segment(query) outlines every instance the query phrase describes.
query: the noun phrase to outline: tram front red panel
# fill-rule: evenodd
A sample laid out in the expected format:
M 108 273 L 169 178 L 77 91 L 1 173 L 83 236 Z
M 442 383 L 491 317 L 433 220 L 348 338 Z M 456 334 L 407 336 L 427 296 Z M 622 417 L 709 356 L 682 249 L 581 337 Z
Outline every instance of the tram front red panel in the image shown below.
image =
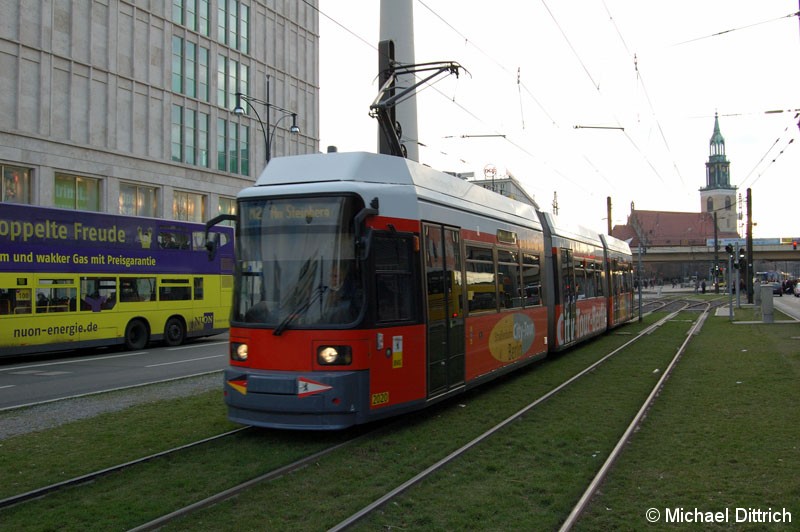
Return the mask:
M 374 335 L 373 346 L 374 352 L 369 363 L 370 375 L 370 410 L 400 405 L 411 401 L 424 400 L 426 396 L 426 338 L 424 325 L 376 329 L 368 332 Z
M 286 330 L 279 336 L 272 335 L 272 329 L 231 328 L 230 341 L 232 345 L 243 343 L 249 345 L 247 361 L 230 361 L 231 368 L 284 372 L 306 372 L 311 380 L 317 372 L 326 372 L 369 370 L 369 396 L 367 400 L 370 410 L 401 405 L 408 402 L 424 400 L 426 396 L 426 380 L 425 327 L 421 325 L 363 330 Z M 316 349 L 326 345 L 350 345 L 354 357 L 350 365 L 320 365 L 316 359 Z

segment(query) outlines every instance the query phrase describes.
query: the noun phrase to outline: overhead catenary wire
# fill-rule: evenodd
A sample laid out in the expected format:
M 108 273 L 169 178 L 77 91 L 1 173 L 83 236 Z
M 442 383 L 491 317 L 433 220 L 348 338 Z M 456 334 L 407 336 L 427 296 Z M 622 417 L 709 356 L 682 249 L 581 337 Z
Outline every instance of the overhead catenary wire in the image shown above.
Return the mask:
M 512 70 L 492 56 L 464 31 L 459 29 L 455 24 L 432 9 L 430 5 L 436 5 L 426 0 L 416 0 L 418 4 L 440 21 L 466 45 L 476 50 L 491 61 L 517 83 L 516 91 L 520 99 L 520 122 L 529 127 L 522 112 L 525 107 L 522 103 L 522 96 L 531 97 L 543 114 L 547 115 L 549 121 L 554 127 L 559 128 L 558 121 L 545 106 L 547 102 L 542 102 L 532 94 L 526 85 L 519 66 L 515 65 Z M 672 166 L 681 183 L 685 186 L 685 181 L 682 175 L 667 137 L 667 131 L 654 111 L 655 105 L 645 81 L 647 70 L 644 77 L 639 71 L 637 81 L 651 111 L 659 135 L 672 162 Z M 553 168 L 553 164 L 548 164 L 542 159 L 548 157 L 547 152 L 541 152 L 532 148 L 528 141 L 519 141 L 512 132 L 502 131 L 496 126 L 489 126 L 488 131 L 506 135 L 505 140 L 510 146 L 516 149 L 521 148 L 520 153 L 531 157 L 541 163 L 545 163 L 549 168 Z M 650 148 L 644 150 L 637 144 L 642 140 L 626 134 L 626 140 L 634 149 L 637 154 L 649 168 L 646 174 L 652 173 L 663 185 L 672 180 L 671 175 L 669 181 L 659 170 L 660 164 L 655 164 L 650 158 Z M 433 90 L 446 98 L 462 112 L 483 125 L 497 122 L 494 116 L 490 121 L 480 116 L 481 112 L 468 107 L 452 94 L 446 94 L 437 87 Z M 600 87 L 598 79 L 591 70 L 593 63 L 587 63 L 580 56 L 580 47 L 570 46 L 582 69 L 593 88 L 600 96 L 604 96 L 604 87 Z M 630 54 L 631 49 L 623 34 L 624 29 L 612 15 L 605 0 L 602 4 L 608 15 L 609 25 L 617 35 L 624 48 Z M 569 27 L 558 24 L 558 10 L 552 11 L 544 0 L 541 1 L 554 20 L 562 34 L 570 45 L 572 44 L 569 38 Z M 475 155 L 463 152 L 460 157 L 451 153 L 452 149 L 440 149 L 439 153 L 449 156 L 457 157 L 460 163 L 468 160 Z M 714 36 L 727 34 L 732 31 L 797 15 L 793 13 L 784 17 L 773 18 L 759 23 L 714 33 Z M 420 139 L 406 139 L 410 142 L 416 142 L 436 151 L 435 142 L 424 142 Z M 344 24 L 334 21 L 337 26 L 346 29 L 350 34 L 357 35 Z M 579 149 L 576 155 L 591 163 L 585 155 Z M 590 164 L 595 172 L 601 165 Z M 499 78 L 498 87 L 506 82 Z M 369 44 L 366 40 L 359 38 L 362 42 Z M 506 79 L 509 86 L 512 79 Z M 565 172 L 555 172 L 563 176 Z M 615 184 L 619 185 L 617 180 L 612 180 Z M 371 44 L 369 48 L 376 49 Z M 575 180 L 569 180 L 573 185 Z M 633 72 L 636 73 L 636 65 Z
M 678 46 L 702 40 L 716 37 L 730 33 L 777 21 L 796 16 L 800 16 L 800 11 L 782 16 L 758 22 L 737 27 L 724 30 L 710 34 L 675 43 L 671 46 Z

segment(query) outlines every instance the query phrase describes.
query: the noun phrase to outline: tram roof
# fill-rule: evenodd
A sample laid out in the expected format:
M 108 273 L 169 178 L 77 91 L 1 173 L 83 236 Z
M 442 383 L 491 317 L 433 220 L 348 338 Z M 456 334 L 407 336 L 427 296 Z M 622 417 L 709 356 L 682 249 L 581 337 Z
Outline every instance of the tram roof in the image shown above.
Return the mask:
M 602 246 L 599 233 L 589 228 L 559 217 L 547 212 L 542 212 L 543 221 L 550 229 L 552 235 L 593 244 L 598 246 Z
M 533 206 L 517 201 L 464 180 L 410 160 L 398 157 L 364 152 L 337 152 L 281 157 L 272 159 L 257 180 L 256 185 L 242 192 L 239 196 L 256 196 L 264 192 L 260 187 L 301 185 L 309 193 L 312 186 L 330 190 L 324 183 L 347 182 L 381 185 L 413 186 L 417 197 L 429 202 L 483 214 L 490 215 L 489 209 L 524 221 L 527 226 L 541 227 Z
M 625 241 L 609 235 L 601 234 L 601 239 L 603 239 L 608 250 L 616 252 L 622 254 L 627 255 L 631 255 L 630 245 Z

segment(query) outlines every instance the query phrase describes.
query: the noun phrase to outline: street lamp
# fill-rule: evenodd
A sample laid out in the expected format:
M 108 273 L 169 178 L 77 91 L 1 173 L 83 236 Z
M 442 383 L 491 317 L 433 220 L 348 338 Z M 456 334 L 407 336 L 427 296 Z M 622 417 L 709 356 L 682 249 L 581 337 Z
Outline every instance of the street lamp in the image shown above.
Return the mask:
M 242 105 L 242 101 L 253 111 L 261 127 L 265 140 L 266 163 L 270 163 L 272 143 L 279 123 L 285 119 L 291 116 L 292 120 L 292 124 L 289 131 L 294 134 L 300 133 L 300 129 L 297 123 L 297 113 L 283 108 L 274 104 L 269 101 L 270 95 L 270 76 L 267 74 L 267 100 L 265 101 L 248 96 L 240 92 L 236 92 L 237 103 L 233 111 L 234 114 L 241 115 L 245 114 L 245 109 Z M 266 117 L 266 127 L 253 103 L 263 105 L 267 108 Z M 270 123 L 272 107 L 283 114 L 272 127 Z

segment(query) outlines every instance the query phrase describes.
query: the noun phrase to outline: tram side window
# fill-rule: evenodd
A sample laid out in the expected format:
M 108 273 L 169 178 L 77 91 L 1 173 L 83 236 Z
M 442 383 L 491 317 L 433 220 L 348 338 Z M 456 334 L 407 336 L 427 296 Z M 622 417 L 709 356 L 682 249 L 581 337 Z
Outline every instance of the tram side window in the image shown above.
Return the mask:
M 191 300 L 191 289 L 188 279 L 164 279 L 159 287 L 159 301 L 176 301 Z
M 42 285 L 36 288 L 36 313 L 45 313 L 75 311 L 76 307 L 77 291 L 75 287 L 62 285 L 74 283 L 69 279 L 42 279 L 38 282 Z
M 504 308 L 518 308 L 523 306 L 524 299 L 520 281 L 520 270 L 517 252 L 506 250 L 501 250 L 498 250 L 497 277 L 500 282 L 499 286 L 501 307 Z
M 414 318 L 412 254 L 410 250 L 411 238 L 376 236 L 373 241 L 373 252 L 375 267 L 377 322 L 383 322 L 409 321 Z
M 522 253 L 522 279 L 525 295 L 525 306 L 536 306 L 542 304 L 540 266 L 540 257 L 536 255 L 528 253 Z
M 604 296 L 603 276 L 602 267 L 601 263 L 593 263 L 594 273 L 594 280 L 596 291 L 596 297 Z
M 112 277 L 82 277 L 80 283 L 80 309 L 83 311 L 99 312 L 103 310 L 109 310 L 114 308 L 116 301 L 116 279 Z
M 494 270 L 494 263 L 492 249 L 475 246 L 466 246 L 466 268 L 468 309 L 472 312 L 488 310 L 496 310 L 497 304 Z
M 574 271 L 575 273 L 575 292 L 578 300 L 587 298 L 586 290 L 587 278 L 586 271 L 579 262 L 576 266 Z
M 0 315 L 31 314 L 31 289 L 27 288 L 23 289 L 11 288 L 0 288 Z
M 120 280 L 120 289 L 119 302 L 138 302 L 155 301 L 156 297 L 155 291 L 156 283 L 156 277 L 122 277 Z

